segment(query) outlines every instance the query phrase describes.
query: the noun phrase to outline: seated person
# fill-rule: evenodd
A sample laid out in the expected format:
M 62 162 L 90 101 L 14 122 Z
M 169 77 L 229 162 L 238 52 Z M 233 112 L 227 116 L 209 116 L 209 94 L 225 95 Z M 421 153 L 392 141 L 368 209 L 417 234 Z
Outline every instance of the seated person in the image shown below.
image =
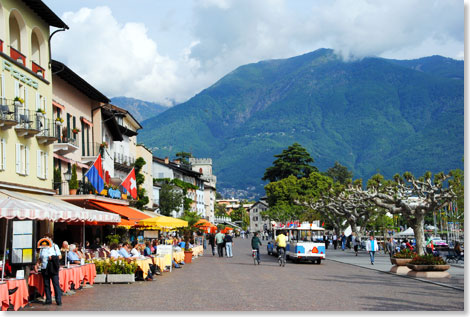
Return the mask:
M 69 247 L 69 251 L 67 254 L 67 259 L 69 263 L 74 264 L 80 264 L 80 258 L 76 252 L 76 246 L 75 244 L 71 244 Z
M 119 249 L 119 253 L 121 257 L 128 258 L 132 257 L 131 256 L 129 253 L 129 243 L 125 242 L 126 243 L 123 243 L 121 248 Z
M 66 261 L 66 252 L 69 252 L 69 245 L 67 241 L 63 241 L 62 246 L 63 247 L 59 250 L 61 251 L 62 259 L 60 260 L 60 264 L 63 265 L 65 265 Z
M 146 241 L 145 244 L 144 252 L 144 256 L 150 256 L 152 253 L 150 246 L 150 242 L 148 241 Z
M 110 258 L 115 259 L 119 258 L 120 256 L 120 254 L 118 250 L 117 251 L 118 247 L 118 244 L 114 243 L 111 243 L 110 248 L 111 249 L 110 254 Z
M 184 249 L 186 245 L 186 242 L 181 240 L 181 239 L 180 237 L 179 242 L 177 245 L 182 249 Z
M 140 257 L 141 255 L 140 251 L 140 247 L 137 242 L 138 241 L 134 241 L 133 243 L 132 241 L 132 248 L 130 252 L 132 258 L 133 257 Z

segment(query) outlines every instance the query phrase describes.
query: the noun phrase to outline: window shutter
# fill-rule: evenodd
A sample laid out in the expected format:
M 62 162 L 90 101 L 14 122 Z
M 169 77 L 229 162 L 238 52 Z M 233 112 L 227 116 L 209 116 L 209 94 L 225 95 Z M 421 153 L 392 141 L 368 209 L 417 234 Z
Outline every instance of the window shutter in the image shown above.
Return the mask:
M 28 94 L 28 90 L 26 86 L 24 88 L 24 97 L 25 105 L 25 109 L 29 109 Z
M 6 140 L 4 139 L 3 138 L 1 143 L 2 151 L 2 166 L 3 170 L 6 170 Z
M 21 144 L 17 143 L 16 146 L 16 171 L 17 173 L 21 173 Z
M 26 156 L 25 161 L 26 159 L 25 166 L 25 175 L 29 175 L 29 149 L 26 145 L 25 147 L 25 158 Z
M 49 154 L 45 153 L 45 158 L 44 162 L 45 166 L 45 173 L 44 178 L 47 179 L 48 177 L 48 155 Z
M 20 97 L 20 93 L 19 82 L 17 81 L 15 81 L 15 97 Z
M 40 99 L 40 95 L 39 92 L 36 92 L 36 110 L 41 109 Z
M 42 172 L 41 164 L 42 166 L 41 161 L 41 151 L 39 150 L 37 150 L 37 177 L 39 178 L 43 177 L 42 176 L 41 170 Z
M 1 91 L 0 91 L 2 99 L 3 98 L 5 98 L 5 82 L 3 72 L 1 75 Z
M 44 103 L 43 107 L 44 107 L 43 109 L 47 112 L 50 110 L 51 115 L 53 113 L 53 109 L 52 108 L 50 109 L 48 108 L 47 99 L 46 97 L 43 97 Z

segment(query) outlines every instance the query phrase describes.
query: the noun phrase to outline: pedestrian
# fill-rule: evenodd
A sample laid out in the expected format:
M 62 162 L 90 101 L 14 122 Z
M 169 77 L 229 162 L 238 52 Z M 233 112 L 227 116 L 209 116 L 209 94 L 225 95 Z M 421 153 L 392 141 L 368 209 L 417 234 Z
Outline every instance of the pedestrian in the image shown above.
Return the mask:
M 369 239 L 366 244 L 366 251 L 368 251 L 370 256 L 371 265 L 374 265 L 374 262 L 375 252 L 378 251 L 378 244 L 376 239 L 371 235 Z
M 215 238 L 213 233 L 210 233 L 208 236 L 209 245 L 211 246 L 212 255 L 215 256 Z
M 232 246 L 233 248 L 233 239 L 231 235 L 227 232 L 225 235 L 224 239 L 226 252 L 226 256 L 230 258 L 233 257 Z
M 328 235 L 325 235 L 324 240 L 325 244 L 325 248 L 328 249 L 329 243 L 330 243 Z
M 220 228 L 215 236 L 215 241 L 217 245 L 217 249 L 219 257 L 223 257 L 224 239 L 224 235 L 225 234 L 221 233 Z
M 344 231 L 341 236 L 341 245 L 342 251 L 344 251 L 346 246 L 346 237 Z
M 258 264 L 260 264 L 260 253 L 259 246 L 263 245 L 262 244 L 258 236 L 258 234 L 259 233 L 255 232 L 253 237 L 251 241 L 251 245 L 253 250 L 257 250 L 256 257 L 257 255 L 256 261 L 257 259 Z
M 62 303 L 62 290 L 60 289 L 59 278 L 59 272 L 60 266 L 59 261 L 62 257 L 59 247 L 52 241 L 52 237 L 48 232 L 43 236 L 42 243 L 40 241 L 41 249 L 36 267 L 36 272 L 40 268 L 43 279 L 46 298 L 44 305 L 48 305 L 52 304 L 51 289 L 51 280 L 54 289 L 55 295 L 56 304 L 61 307 Z
M 355 255 L 357 256 L 358 254 L 358 250 L 361 242 L 359 237 L 354 237 L 353 248 L 354 246 Z
M 335 234 L 333 234 L 333 238 L 332 238 L 334 249 L 335 251 L 337 248 L 337 235 Z

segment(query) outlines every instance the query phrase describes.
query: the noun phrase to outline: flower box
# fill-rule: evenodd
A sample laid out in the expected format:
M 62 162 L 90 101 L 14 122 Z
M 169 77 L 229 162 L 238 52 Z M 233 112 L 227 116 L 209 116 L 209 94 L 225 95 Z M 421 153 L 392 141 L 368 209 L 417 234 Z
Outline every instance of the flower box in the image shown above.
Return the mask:
M 135 281 L 135 275 L 133 274 L 107 274 L 107 283 L 134 283 Z
M 94 283 L 101 284 L 106 283 L 106 274 L 97 274 L 94 280 Z
M 14 105 L 18 107 L 22 107 L 24 105 L 19 101 L 14 101 Z
M 193 253 L 192 251 L 184 251 L 184 262 L 187 263 L 192 263 L 192 259 Z
M 450 265 L 421 265 L 411 264 L 407 264 L 407 267 L 413 270 L 414 271 L 447 271 L 450 267 Z

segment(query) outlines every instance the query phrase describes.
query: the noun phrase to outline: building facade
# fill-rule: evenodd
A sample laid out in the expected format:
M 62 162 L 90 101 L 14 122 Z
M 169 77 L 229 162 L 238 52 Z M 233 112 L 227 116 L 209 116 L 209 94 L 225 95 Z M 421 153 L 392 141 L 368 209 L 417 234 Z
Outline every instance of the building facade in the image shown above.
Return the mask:
M 215 212 L 216 188 L 217 178 L 213 175 L 212 164 L 212 158 L 189 158 L 192 170 L 198 172 L 202 174 L 201 179 L 204 184 L 203 198 L 204 204 L 204 210 L 205 218 L 211 222 L 215 221 L 214 220 Z
M 145 178 L 142 187 L 144 188 L 149 199 L 149 203 L 145 207 L 150 210 L 155 210 L 153 207 L 154 201 L 154 197 L 152 169 L 152 163 L 153 157 L 152 152 L 143 145 L 140 144 L 136 146 L 136 154 L 137 158 L 141 157 L 145 160 L 146 164 L 142 168 L 141 172 Z
M 265 230 L 269 230 L 270 226 L 269 219 L 266 218 L 261 215 L 261 212 L 266 211 L 269 207 L 266 201 L 267 200 L 261 199 L 252 206 L 250 210 L 250 231 L 253 232 L 261 232 Z

